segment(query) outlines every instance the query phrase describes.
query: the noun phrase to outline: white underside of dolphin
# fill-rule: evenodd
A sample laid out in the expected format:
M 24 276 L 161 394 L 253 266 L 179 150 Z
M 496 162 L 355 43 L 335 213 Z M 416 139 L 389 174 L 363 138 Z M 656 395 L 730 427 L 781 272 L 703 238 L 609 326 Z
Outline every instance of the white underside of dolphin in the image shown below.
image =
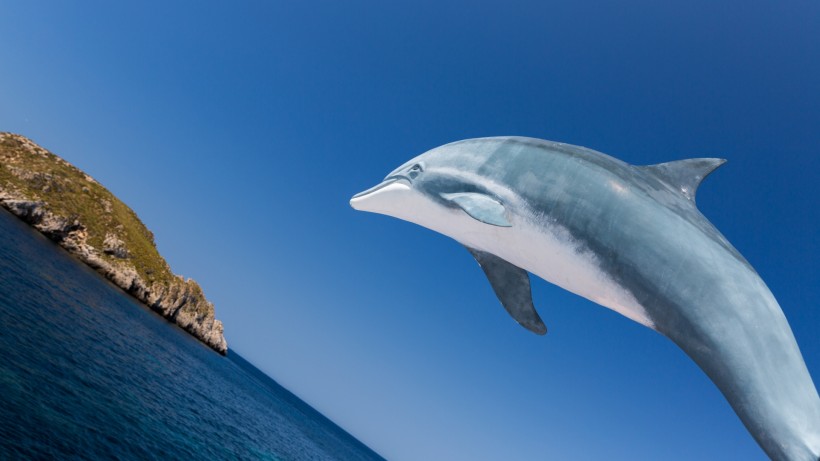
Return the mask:
M 491 226 L 466 216 L 461 209 L 429 206 L 428 200 L 422 192 L 413 189 L 406 183 L 397 181 L 389 184 L 363 208 L 359 201 L 363 198 L 353 199 L 351 203 L 354 208 L 391 215 L 391 209 L 414 210 L 414 223 L 451 237 L 467 247 L 493 254 L 506 261 L 514 261 L 515 265 L 560 287 L 619 313 L 632 320 L 654 329 L 654 325 L 645 310 L 631 294 L 601 270 L 595 254 L 585 249 L 573 239 L 569 232 L 556 223 L 545 222 L 544 217 L 538 216 L 511 191 L 502 185 L 494 184 L 494 191 L 506 199 L 507 206 L 519 210 L 516 214 L 508 216 L 510 226 Z M 450 174 L 466 178 L 471 175 L 449 170 Z M 482 178 L 471 177 L 475 181 Z
M 528 273 L 532 273 L 556 285 L 613 310 L 670 338 L 706 372 L 767 454 L 775 461 L 820 461 L 820 399 L 781 308 L 755 270 L 695 207 L 695 193 L 700 182 L 724 161 L 720 159 L 694 159 L 637 167 L 585 148 L 529 138 L 502 137 L 460 141 L 431 150 L 394 170 L 382 183 L 350 199 L 355 209 L 388 215 L 418 224 L 462 242 L 479 263 L 503 306 L 519 324 L 540 335 L 547 329 L 533 305 Z

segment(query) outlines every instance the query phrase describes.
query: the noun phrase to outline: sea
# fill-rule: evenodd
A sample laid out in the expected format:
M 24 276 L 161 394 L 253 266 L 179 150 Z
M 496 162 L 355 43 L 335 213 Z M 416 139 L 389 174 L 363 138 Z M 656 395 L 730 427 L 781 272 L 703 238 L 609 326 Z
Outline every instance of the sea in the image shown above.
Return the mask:
M 380 456 L 232 351 L 219 355 L 132 298 L 8 212 L 0 208 L 0 459 L 109 460 L 383 460 Z

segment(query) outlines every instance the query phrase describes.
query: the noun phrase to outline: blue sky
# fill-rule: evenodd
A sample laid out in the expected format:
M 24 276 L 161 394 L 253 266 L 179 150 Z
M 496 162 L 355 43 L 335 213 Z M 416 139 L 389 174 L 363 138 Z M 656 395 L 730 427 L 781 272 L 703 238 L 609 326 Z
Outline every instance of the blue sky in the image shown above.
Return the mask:
M 416 154 L 454 140 L 478 136 L 524 135 L 583 145 L 640 165 L 690 157 L 721 156 L 730 161 L 705 182 L 698 195 L 698 206 L 756 268 L 784 308 L 816 383 L 820 378 L 820 205 L 816 188 L 820 177 L 820 3 L 813 1 L 678 2 L 625 0 L 557 2 L 242 2 L 237 6 L 222 2 L 5 2 L 0 33 L 0 130 L 25 134 L 93 175 L 139 213 L 175 271 L 200 281 L 225 325 L 229 346 L 390 460 L 595 459 L 621 460 L 766 459 L 714 386 L 668 339 L 538 279 L 533 282 L 535 304 L 551 331 L 545 338 L 530 334 L 507 317 L 471 256 L 456 242 L 406 222 L 351 210 L 347 200 Z

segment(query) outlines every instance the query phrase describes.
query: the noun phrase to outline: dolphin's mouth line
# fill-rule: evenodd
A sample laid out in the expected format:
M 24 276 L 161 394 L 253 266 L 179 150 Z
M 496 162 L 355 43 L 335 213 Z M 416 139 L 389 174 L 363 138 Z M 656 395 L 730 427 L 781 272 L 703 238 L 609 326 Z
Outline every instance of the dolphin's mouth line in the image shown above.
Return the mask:
M 397 182 L 402 182 L 409 186 L 410 182 L 409 178 L 401 175 L 388 176 L 384 181 L 383 181 L 377 185 L 354 195 L 351 200 L 363 197 L 370 194 L 377 192 L 377 191 Z

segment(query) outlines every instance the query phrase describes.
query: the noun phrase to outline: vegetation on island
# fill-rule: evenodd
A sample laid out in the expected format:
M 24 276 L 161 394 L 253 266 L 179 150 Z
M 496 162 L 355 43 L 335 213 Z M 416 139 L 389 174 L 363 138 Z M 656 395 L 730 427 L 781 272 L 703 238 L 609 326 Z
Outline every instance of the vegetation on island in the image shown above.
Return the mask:
M 61 158 L 22 137 L 5 134 L 0 136 L 0 184 L 4 189 L 18 191 L 30 200 L 43 201 L 46 209 L 57 215 L 81 222 L 85 227 L 88 235 L 87 242 L 95 248 L 103 248 L 106 236 L 115 235 L 127 249 L 126 259 L 131 262 L 139 275 L 146 281 L 167 283 L 173 276 L 169 267 L 156 249 L 153 235 L 141 221 L 134 212 L 104 187 L 89 176 Z M 119 258 L 113 250 L 103 253 L 103 257 L 114 260 Z
M 221 352 L 226 351 L 221 322 L 215 319 L 213 305 L 205 299 L 198 284 L 173 274 L 169 266 L 157 250 L 152 232 L 141 222 L 136 213 L 90 176 L 61 158 L 22 136 L 9 133 L 0 133 L 0 204 L 35 227 L 128 292 Z

